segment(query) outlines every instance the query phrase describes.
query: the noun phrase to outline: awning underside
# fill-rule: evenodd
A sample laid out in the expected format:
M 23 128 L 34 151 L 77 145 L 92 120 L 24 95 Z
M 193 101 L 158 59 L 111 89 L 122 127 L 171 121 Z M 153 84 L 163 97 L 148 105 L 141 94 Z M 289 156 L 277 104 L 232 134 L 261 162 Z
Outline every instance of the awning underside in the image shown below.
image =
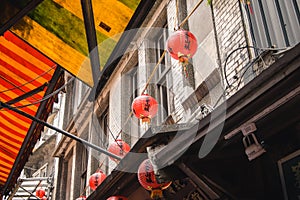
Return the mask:
M 56 68 L 56 64 L 8 30 L 0 39 L 0 101 L 11 105 L 31 115 L 36 116 L 41 101 L 44 97 L 48 84 L 52 78 Z M 32 123 L 32 121 L 12 111 L 0 107 L 0 189 L 5 185 L 14 165 L 16 165 L 15 161 L 30 127 Z M 49 112 L 47 109 L 43 112 Z
M 17 3 L 13 0 L 4 0 L 3 4 L 5 8 L 12 10 L 12 13 L 4 12 L 0 13 L 0 27 L 6 24 L 8 20 L 14 17 L 20 9 L 24 9 L 23 5 L 30 4 L 38 4 L 38 6 L 29 12 L 12 26 L 10 30 L 24 40 L 54 61 L 69 72 L 77 77 L 88 85 L 93 86 L 92 71 L 89 62 L 89 53 L 83 14 L 81 3 L 85 0 L 78 1 L 70 0 L 22 0 Z M 90 0 L 93 8 L 95 31 L 99 54 L 101 67 L 103 68 L 124 31 L 137 8 L 141 0 Z

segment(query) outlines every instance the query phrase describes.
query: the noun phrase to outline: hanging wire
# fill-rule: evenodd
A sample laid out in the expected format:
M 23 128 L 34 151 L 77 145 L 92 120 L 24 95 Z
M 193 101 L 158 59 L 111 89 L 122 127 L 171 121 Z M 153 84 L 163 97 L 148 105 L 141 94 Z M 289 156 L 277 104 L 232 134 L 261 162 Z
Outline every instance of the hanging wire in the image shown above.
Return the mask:
M 146 90 L 150 83 L 150 82 L 155 74 L 156 71 L 160 64 L 164 58 L 166 53 L 166 49 L 165 49 L 162 54 L 160 58 L 154 68 L 148 79 L 144 88 L 141 93 L 142 94 L 144 94 Z
M 106 160 L 103 160 L 98 167 L 99 170 L 101 170 L 101 168 L 103 165 L 105 161 Z
M 248 66 L 243 70 L 245 71 L 241 74 L 240 79 L 236 87 L 235 88 L 237 91 L 239 87 L 242 82 L 242 79 L 247 72 L 249 68 L 253 66 L 253 64 L 258 60 L 253 60 L 252 62 L 248 63 Z M 264 66 L 266 66 L 266 65 L 262 57 L 261 56 L 260 54 L 259 57 L 261 61 L 262 61 Z M 247 79 L 249 76 L 250 78 L 250 75 L 244 78 Z
M 152 71 L 148 79 L 147 80 L 146 84 L 144 88 L 141 93 L 142 94 L 144 94 L 146 90 L 150 83 L 150 82 L 155 74 L 156 71 L 162 61 L 165 56 L 166 52 L 166 49 L 165 49 L 162 54 L 156 65 Z M 132 110 L 128 115 L 124 123 L 124 125 L 126 125 L 131 117 L 133 113 Z M 117 139 L 122 132 L 122 130 L 118 133 L 117 137 Z M 170 67 L 173 67 L 177 64 L 175 64 Z
M 43 77 L 43 76 L 52 70 L 57 66 L 55 65 L 53 65 L 50 69 L 42 73 L 33 79 L 27 82 L 20 85 L 16 86 L 12 88 L 7 89 L 2 91 L 0 91 L 0 94 L 6 92 L 17 89 L 19 89 L 24 86 L 31 83 L 32 82 L 38 79 L 39 78 Z
M 179 4 L 178 0 L 176 0 L 176 17 L 174 21 L 174 29 L 176 30 L 179 26 Z
M 20 106 L 13 106 L 13 108 L 22 108 L 34 105 L 42 102 L 49 99 L 50 98 L 57 94 L 61 91 L 76 78 L 74 77 L 72 77 L 72 78 L 68 80 L 68 82 L 53 92 L 49 94 L 43 98 L 37 101 L 33 102 L 32 103 Z
M 88 186 L 87 184 L 81 193 L 79 197 L 79 198 L 84 195 L 85 192 L 86 194 L 86 190 L 89 188 L 89 184 Z
M 204 0 L 200 0 L 194 7 L 187 17 L 179 24 L 179 28 L 181 28 L 187 21 L 197 9 L 203 1 Z
M 253 49 L 262 51 L 267 50 L 275 51 L 276 50 L 283 50 L 287 48 L 262 48 L 249 45 L 247 45 L 245 46 L 239 47 L 230 52 L 230 54 L 226 57 L 223 69 L 224 73 L 224 77 L 228 88 L 231 88 L 232 86 L 229 82 L 227 72 L 227 63 L 232 54 L 236 52 L 237 51 L 247 48 L 251 48 Z M 244 71 L 243 75 L 245 74 L 247 70 L 245 70 L 245 73 Z M 251 66 L 253 65 L 251 65 L 247 67 L 247 69 Z M 261 56 L 260 58 L 262 59 Z
M 156 71 L 160 64 L 164 58 L 166 53 L 166 49 L 165 49 L 162 54 L 156 65 L 153 70 L 151 74 L 147 80 L 146 84 L 144 88 L 141 93 L 142 94 L 144 94 L 147 89 L 148 85 L 149 87 L 150 82 L 155 74 Z M 200 0 L 195 6 L 186 18 L 180 23 L 178 27 L 182 27 L 192 15 L 197 9 L 203 1 L 204 0 Z M 124 123 L 126 125 L 131 117 L 133 113 L 132 110 L 128 115 L 128 116 Z M 177 21 L 179 21 L 178 18 L 178 1 L 176 0 L 176 13 Z M 118 138 L 122 132 L 122 130 L 118 133 L 117 138 Z
M 119 132 L 116 138 L 114 135 L 109 127 L 109 126 L 106 122 L 106 125 L 108 129 L 108 130 L 110 133 L 113 139 L 123 152 L 122 146 L 117 142 L 117 138 L 119 137 Z M 96 100 L 97 103 L 100 108 L 100 102 L 99 104 L 98 100 Z M 122 131 L 123 130 L 119 131 L 122 132 Z
M 110 133 L 117 145 L 118 145 L 120 149 L 124 154 L 124 150 L 123 150 L 121 145 L 117 142 L 117 137 L 114 137 L 114 136 L 111 130 L 108 125 L 107 123 L 106 126 L 107 126 Z M 120 134 L 116 135 L 119 136 L 119 135 Z M 121 130 L 121 132 L 122 132 L 122 131 Z
M 0 78 L 9 84 L 13 85 L 15 87 L 13 88 L 18 88 L 22 93 L 26 94 L 27 92 L 23 89 L 17 86 L 12 82 L 6 78 L 1 75 L 0 74 Z M 29 97 L 33 99 L 33 100 L 37 100 L 38 99 L 33 96 Z M 27 101 L 31 102 L 31 101 L 27 99 Z M 12 90 L 8 90 L 6 91 L 10 91 Z
M 104 142 L 103 139 L 100 137 L 96 138 L 98 139 L 98 143 L 100 143 L 104 148 L 105 144 L 105 140 Z M 92 119 L 92 123 L 93 127 L 97 127 L 96 126 L 94 123 L 93 119 Z M 94 115 L 92 113 L 92 118 L 93 118 Z
M 159 65 L 162 61 L 166 53 L 166 49 L 165 49 L 157 63 L 148 79 L 146 83 L 145 87 L 142 91 L 141 93 L 143 94 L 147 88 L 149 84 L 155 73 L 155 72 L 159 66 Z M 203 1 L 204 0 L 200 0 L 194 7 L 192 10 L 184 20 L 179 24 L 179 28 L 183 26 L 192 15 L 197 9 Z M 176 0 L 176 9 L 177 21 L 178 19 L 178 0 Z

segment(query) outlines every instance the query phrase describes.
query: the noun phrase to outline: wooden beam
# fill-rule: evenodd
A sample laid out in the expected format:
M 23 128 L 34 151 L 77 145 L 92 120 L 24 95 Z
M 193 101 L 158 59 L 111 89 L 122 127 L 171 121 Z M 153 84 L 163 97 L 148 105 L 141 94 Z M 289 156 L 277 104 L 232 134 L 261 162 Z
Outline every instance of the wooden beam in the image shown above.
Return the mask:
M 195 184 L 211 198 L 209 199 L 218 199 L 221 197 L 208 185 L 198 176 L 187 166 L 183 163 L 179 163 L 178 166 L 184 173 L 186 173 Z

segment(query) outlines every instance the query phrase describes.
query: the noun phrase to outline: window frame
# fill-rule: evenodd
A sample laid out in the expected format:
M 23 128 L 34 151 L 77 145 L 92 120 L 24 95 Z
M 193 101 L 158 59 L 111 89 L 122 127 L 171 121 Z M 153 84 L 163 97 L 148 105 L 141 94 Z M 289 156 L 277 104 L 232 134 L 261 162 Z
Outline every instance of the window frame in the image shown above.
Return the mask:
M 165 53 L 165 55 L 158 67 L 158 68 L 155 73 L 156 81 L 156 90 L 155 95 L 160 106 L 160 108 L 164 108 L 159 110 L 157 114 L 157 124 L 160 124 L 165 122 L 165 121 L 171 114 L 174 110 L 174 106 L 170 105 L 175 103 L 173 102 L 175 101 L 170 99 L 175 95 L 171 95 L 172 77 L 167 77 L 172 75 L 173 74 L 169 73 L 172 68 L 171 63 L 171 59 L 169 55 Z M 155 62 L 157 63 L 162 55 L 164 51 L 166 48 L 166 43 L 169 36 L 169 30 L 167 29 L 168 25 L 166 21 L 165 23 L 162 30 L 158 33 L 156 35 L 153 40 L 154 45 L 155 49 Z

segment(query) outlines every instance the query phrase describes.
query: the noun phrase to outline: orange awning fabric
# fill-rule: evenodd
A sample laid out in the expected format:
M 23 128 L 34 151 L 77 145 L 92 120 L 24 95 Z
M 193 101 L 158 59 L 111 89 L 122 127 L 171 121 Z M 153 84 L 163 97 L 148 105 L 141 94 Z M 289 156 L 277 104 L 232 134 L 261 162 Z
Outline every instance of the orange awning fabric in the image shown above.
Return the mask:
M 55 63 L 36 50 L 10 31 L 6 31 L 0 38 L 0 101 L 11 105 L 29 114 L 45 120 L 51 111 L 54 98 L 42 99 L 49 93 L 53 91 L 58 84 L 60 78 L 54 78 L 57 74 L 59 70 Z M 42 127 L 31 120 L 21 115 L 9 110 L 0 107 L 0 192 L 3 194 L 8 188 L 13 186 L 35 144 L 41 133 Z

